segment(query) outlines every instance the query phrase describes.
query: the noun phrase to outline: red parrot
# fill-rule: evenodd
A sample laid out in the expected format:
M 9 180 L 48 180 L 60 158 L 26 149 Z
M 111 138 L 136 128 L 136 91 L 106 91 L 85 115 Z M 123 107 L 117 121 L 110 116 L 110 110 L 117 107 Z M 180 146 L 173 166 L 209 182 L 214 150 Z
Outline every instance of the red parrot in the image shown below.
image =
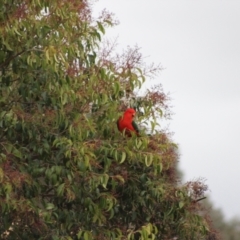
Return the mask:
M 118 129 L 121 133 L 122 132 L 125 130 L 125 134 L 129 137 L 133 136 L 132 135 L 132 132 L 139 136 L 139 130 L 136 124 L 133 119 L 134 119 L 136 112 L 133 108 L 128 108 L 124 113 L 122 117 L 119 118 L 117 122 Z

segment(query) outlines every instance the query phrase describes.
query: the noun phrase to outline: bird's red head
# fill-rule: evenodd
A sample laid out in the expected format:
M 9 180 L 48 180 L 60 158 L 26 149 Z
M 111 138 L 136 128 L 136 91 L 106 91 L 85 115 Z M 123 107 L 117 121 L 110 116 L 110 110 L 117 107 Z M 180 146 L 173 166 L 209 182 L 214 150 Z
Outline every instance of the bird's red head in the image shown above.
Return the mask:
M 135 116 L 136 112 L 133 108 L 129 108 L 125 111 L 124 115 L 127 116 L 131 116 L 133 119 Z

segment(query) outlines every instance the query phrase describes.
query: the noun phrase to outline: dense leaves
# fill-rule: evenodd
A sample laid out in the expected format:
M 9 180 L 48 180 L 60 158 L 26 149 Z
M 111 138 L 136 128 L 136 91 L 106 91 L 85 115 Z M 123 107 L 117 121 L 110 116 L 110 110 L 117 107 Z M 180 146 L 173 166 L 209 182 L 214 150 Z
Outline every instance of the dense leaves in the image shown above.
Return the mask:
M 121 55 L 111 56 L 107 50 L 100 51 L 99 46 L 106 27 L 114 24 L 110 14 L 104 11 L 98 19 L 93 19 L 88 1 L 62 0 L 43 1 L 33 0 L 29 1 L 1 0 L 0 19 L 0 175 L 0 230 L 1 238 L 12 239 L 171 239 L 207 239 L 211 232 L 211 227 L 197 199 L 203 196 L 206 187 L 199 181 L 183 185 L 177 182 L 175 171 L 177 157 L 177 148 L 164 131 L 156 131 L 157 119 L 168 115 L 167 96 L 159 89 L 150 90 L 141 98 L 136 96 L 135 90 L 141 87 L 149 73 L 154 73 L 157 69 L 144 67 L 139 49 L 129 49 Z M 127 106 L 135 107 L 139 112 L 138 122 L 142 125 L 141 137 L 126 138 L 117 131 L 116 121 Z M 151 125 L 152 137 L 145 132 L 147 124 Z

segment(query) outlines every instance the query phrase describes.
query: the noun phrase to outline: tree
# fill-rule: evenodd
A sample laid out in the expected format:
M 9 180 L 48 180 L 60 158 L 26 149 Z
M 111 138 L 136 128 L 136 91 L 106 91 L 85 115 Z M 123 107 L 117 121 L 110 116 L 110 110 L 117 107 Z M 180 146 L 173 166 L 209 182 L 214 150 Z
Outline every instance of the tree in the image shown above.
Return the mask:
M 240 235 L 240 220 L 236 218 L 231 219 L 227 221 L 224 217 L 223 213 L 222 213 L 221 209 L 215 208 L 213 203 L 208 199 L 207 199 L 203 201 L 203 203 L 210 215 L 213 222 L 213 224 L 216 230 L 220 232 L 219 233 L 222 239 L 227 240 L 235 240 L 239 239 Z
M 154 66 L 144 67 L 141 55 L 137 48 L 129 48 L 121 55 L 114 56 L 105 48 L 101 51 L 98 47 L 107 26 L 115 25 L 110 13 L 104 11 L 98 19 L 92 19 L 90 5 L 88 0 L 16 1 L 2 0 L 0 12 L 0 102 L 0 208 L 1 212 L 0 223 L 1 238 L 12 239 L 170 239 L 216 239 L 210 223 L 197 200 L 204 194 L 206 186 L 198 181 L 185 184 L 178 183 L 175 173 L 175 166 L 177 159 L 176 146 L 166 132 L 156 130 L 157 120 L 168 113 L 167 97 L 161 89 L 148 90 L 143 98 L 137 98 L 134 90 L 140 88 L 148 75 L 157 71 Z M 152 137 L 142 133 L 141 137 L 126 138 L 117 132 L 116 121 L 128 104 L 145 114 L 138 116 L 138 122 L 142 124 L 151 121 Z

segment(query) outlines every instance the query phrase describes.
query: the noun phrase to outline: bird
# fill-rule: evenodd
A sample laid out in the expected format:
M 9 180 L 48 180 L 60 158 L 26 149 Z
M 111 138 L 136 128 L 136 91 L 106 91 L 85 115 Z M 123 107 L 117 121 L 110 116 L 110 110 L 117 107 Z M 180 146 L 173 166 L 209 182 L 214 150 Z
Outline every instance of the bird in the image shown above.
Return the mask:
M 117 126 L 119 131 L 123 133 L 124 132 L 126 136 L 131 137 L 132 135 L 133 134 L 137 134 L 135 135 L 140 136 L 139 134 L 139 130 L 137 125 L 134 121 L 134 119 L 136 112 L 133 108 L 128 108 L 124 113 L 117 121 Z

